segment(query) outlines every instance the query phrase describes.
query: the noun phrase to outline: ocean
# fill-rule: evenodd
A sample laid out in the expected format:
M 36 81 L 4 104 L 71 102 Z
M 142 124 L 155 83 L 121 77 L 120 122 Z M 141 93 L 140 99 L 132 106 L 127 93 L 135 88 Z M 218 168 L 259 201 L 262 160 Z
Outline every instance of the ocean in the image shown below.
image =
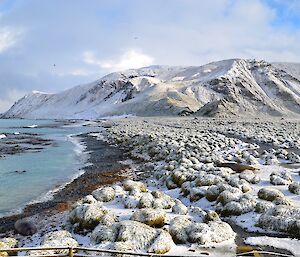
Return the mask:
M 81 173 L 87 158 L 87 154 L 83 154 L 84 146 L 79 142 L 78 138 L 70 136 L 81 133 L 95 131 L 95 128 L 87 126 L 80 126 L 76 124 L 64 126 L 60 123 L 52 120 L 32 120 L 0 119 L 0 148 L 4 146 L 6 141 L 8 147 L 15 137 L 19 137 L 31 135 L 32 133 L 37 134 L 43 138 L 52 140 L 52 145 L 43 146 L 44 149 L 36 151 L 27 151 L 10 155 L 0 155 L 0 217 L 19 212 L 29 203 L 47 200 L 51 195 L 51 191 L 55 190 L 66 183 L 69 182 Z M 26 143 L 20 146 L 26 147 Z

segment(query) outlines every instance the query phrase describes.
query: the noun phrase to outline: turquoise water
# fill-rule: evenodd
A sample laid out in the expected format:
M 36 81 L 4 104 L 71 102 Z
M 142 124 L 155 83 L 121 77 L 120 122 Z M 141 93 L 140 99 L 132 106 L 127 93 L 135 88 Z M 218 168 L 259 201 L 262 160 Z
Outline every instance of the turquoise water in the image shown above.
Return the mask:
M 24 206 L 30 202 L 38 200 L 42 200 L 46 197 L 48 192 L 61 185 L 72 180 L 79 172 L 84 163 L 86 157 L 82 152 L 80 145 L 74 143 L 69 135 L 92 131 L 95 131 L 95 128 L 85 127 L 80 126 L 51 128 L 47 127 L 43 128 L 21 128 L 25 126 L 54 124 L 54 121 L 40 120 L 0 120 L 0 134 L 7 133 L 21 132 L 26 132 L 42 134 L 43 138 L 48 138 L 56 140 L 54 146 L 48 146 L 40 152 L 28 152 L 7 156 L 0 158 L 0 217 L 21 210 Z M 15 170 L 26 170 L 26 173 L 16 173 Z

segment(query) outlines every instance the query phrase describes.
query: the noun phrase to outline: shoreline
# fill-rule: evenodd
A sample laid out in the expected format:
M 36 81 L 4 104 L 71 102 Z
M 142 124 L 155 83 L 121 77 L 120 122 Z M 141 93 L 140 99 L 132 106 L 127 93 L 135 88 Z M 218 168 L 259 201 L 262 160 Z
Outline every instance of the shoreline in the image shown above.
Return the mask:
M 7 234 L 14 230 L 14 223 L 19 219 L 36 215 L 42 215 L 51 216 L 69 209 L 74 202 L 89 194 L 94 190 L 104 185 L 109 185 L 116 182 L 124 180 L 127 177 L 125 173 L 128 166 L 118 162 L 126 160 L 124 151 L 121 149 L 110 144 L 86 133 L 77 135 L 75 136 L 79 139 L 78 143 L 85 146 L 81 154 L 88 156 L 84 161 L 84 165 L 80 172 L 78 171 L 74 179 L 48 192 L 47 195 L 51 194 L 50 199 L 45 199 L 45 201 L 41 201 L 30 203 L 23 208 L 21 213 L 5 216 L 0 218 L 0 233 Z M 73 145 L 76 149 L 76 144 Z

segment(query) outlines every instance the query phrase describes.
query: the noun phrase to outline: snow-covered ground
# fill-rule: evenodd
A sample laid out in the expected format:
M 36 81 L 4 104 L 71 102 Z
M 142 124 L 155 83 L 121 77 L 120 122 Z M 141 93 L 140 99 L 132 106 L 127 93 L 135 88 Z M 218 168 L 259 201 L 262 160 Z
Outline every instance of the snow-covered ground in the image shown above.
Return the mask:
M 300 159 L 299 122 L 295 120 L 249 120 L 182 118 L 130 118 L 108 121 L 107 138 L 101 133 L 90 134 L 100 140 L 104 139 L 126 149 L 130 158 L 126 163 L 131 164 L 136 174 L 135 181 L 130 180 L 97 190 L 73 206 L 71 212 L 64 213 L 45 221 L 44 230 L 31 237 L 19 237 L 21 243 L 30 246 L 53 244 L 58 243 L 45 240 L 44 234 L 57 230 L 70 230 L 72 235 L 61 232 L 60 244 L 69 242 L 86 246 L 126 251 L 149 252 L 184 255 L 193 255 L 210 254 L 210 256 L 234 256 L 243 243 L 256 246 L 267 246 L 287 250 L 296 256 L 300 255 L 299 245 L 300 231 Z M 236 229 L 228 224 L 238 225 L 241 229 Z
M 299 257 L 300 255 L 300 245 L 299 240 L 295 239 L 285 238 L 279 238 L 273 237 L 263 236 L 261 237 L 250 237 L 245 240 L 245 244 L 246 243 L 250 245 L 271 246 L 276 248 L 285 249 L 289 251 L 297 257 Z

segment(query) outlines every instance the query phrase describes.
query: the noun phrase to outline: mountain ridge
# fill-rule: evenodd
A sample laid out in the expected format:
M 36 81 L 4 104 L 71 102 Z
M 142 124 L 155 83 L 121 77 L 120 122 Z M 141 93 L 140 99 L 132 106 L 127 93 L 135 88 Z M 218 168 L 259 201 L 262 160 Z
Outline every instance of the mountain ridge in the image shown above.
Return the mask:
M 141 116 L 170 115 L 184 115 L 191 114 L 205 116 L 220 117 L 236 115 L 251 115 L 300 116 L 300 77 L 297 76 L 298 72 L 297 64 L 273 64 L 263 61 L 239 59 L 230 59 L 199 66 L 163 66 L 157 65 L 108 74 L 100 79 L 88 84 L 80 85 L 56 94 L 49 94 L 36 91 L 21 98 L 3 115 L 6 118 L 97 118 L 105 116 L 130 114 Z

